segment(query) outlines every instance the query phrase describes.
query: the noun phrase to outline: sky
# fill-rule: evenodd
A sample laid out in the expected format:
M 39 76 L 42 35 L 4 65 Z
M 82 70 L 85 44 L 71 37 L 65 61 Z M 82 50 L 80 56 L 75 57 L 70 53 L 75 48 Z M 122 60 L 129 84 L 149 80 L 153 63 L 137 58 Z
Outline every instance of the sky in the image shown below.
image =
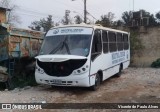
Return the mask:
M 51 15 L 53 16 L 53 20 L 57 22 L 61 20 L 63 17 L 66 9 L 67 10 L 71 10 L 70 15 L 73 20 L 74 18 L 77 14 L 83 17 L 83 10 L 84 4 L 83 0 L 38 0 L 11 0 L 12 4 L 13 4 L 17 5 L 17 9 L 15 11 L 16 14 L 20 16 L 21 24 L 17 24 L 17 27 L 23 28 L 27 29 L 28 27 L 31 23 L 32 22 L 36 20 L 40 20 L 41 18 L 45 18 L 49 15 Z M 115 15 L 115 19 L 121 19 L 121 16 L 124 11 L 128 11 L 132 10 L 137 11 L 141 9 L 143 9 L 147 10 L 147 11 L 155 14 L 156 12 L 160 11 L 160 5 L 159 7 L 160 1 L 160 0 L 87 0 L 87 11 L 97 19 L 100 19 L 100 16 L 108 13 L 109 12 L 113 12 Z M 90 20 L 92 21 L 96 21 L 93 17 L 89 16 Z M 133 4 L 134 2 L 134 6 Z

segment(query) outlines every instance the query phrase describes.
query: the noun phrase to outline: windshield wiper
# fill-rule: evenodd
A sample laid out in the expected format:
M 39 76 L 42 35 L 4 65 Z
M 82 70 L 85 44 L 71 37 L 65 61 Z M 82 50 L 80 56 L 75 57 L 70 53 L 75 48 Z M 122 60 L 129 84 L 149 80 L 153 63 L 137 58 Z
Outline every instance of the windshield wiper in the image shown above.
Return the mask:
M 66 49 L 66 50 L 68 54 L 71 54 L 67 43 L 66 44 L 67 38 L 65 38 L 65 40 L 59 44 L 56 48 L 52 50 L 49 54 L 53 54 L 57 52 L 58 50 L 62 50 L 65 45 Z
M 66 48 L 68 54 L 71 54 L 67 43 L 65 41 L 64 44 Z

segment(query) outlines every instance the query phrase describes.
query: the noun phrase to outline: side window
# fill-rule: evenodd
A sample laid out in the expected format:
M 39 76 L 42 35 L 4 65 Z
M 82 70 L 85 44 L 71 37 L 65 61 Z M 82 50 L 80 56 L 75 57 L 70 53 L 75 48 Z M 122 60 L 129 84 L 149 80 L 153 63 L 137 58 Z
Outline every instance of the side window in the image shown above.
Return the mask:
M 112 52 L 117 51 L 117 43 L 116 34 L 113 32 L 108 32 L 109 42 L 109 51 Z
M 91 57 L 93 61 L 97 56 L 98 55 L 102 52 L 102 45 L 101 34 L 101 30 L 95 30 L 93 38 L 92 47 L 92 57 Z
M 123 38 L 122 33 L 117 33 L 117 46 L 119 51 L 123 50 L 124 49 L 123 40 L 124 42 Z
M 95 30 L 95 33 L 93 39 L 92 49 L 92 53 L 98 53 L 102 51 L 102 47 L 101 36 L 101 31 L 99 30 Z
M 128 34 L 123 34 L 124 42 L 124 50 L 128 50 L 129 48 L 129 43 Z
M 108 53 L 109 50 L 108 45 L 108 35 L 107 31 L 102 31 L 103 44 L 103 51 L 104 53 Z

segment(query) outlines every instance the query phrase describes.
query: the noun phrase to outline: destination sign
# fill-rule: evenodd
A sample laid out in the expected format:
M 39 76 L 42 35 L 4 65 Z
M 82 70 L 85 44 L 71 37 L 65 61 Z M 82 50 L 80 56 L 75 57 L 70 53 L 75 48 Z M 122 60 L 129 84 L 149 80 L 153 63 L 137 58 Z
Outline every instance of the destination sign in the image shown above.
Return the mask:
M 57 28 L 50 30 L 47 34 L 47 36 L 58 35 L 63 35 L 78 34 L 82 34 L 91 35 L 93 30 L 93 28 L 78 27 L 65 27 L 63 28 Z

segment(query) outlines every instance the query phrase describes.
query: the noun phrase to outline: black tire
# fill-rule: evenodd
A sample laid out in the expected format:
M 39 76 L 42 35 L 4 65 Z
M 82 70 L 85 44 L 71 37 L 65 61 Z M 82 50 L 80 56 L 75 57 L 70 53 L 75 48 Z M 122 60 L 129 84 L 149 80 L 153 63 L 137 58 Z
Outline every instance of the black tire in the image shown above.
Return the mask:
M 120 77 L 122 73 L 123 66 L 121 64 L 119 70 L 119 71 L 116 75 L 116 77 Z
M 98 89 L 101 82 L 100 79 L 100 75 L 98 73 L 96 74 L 95 85 L 94 85 L 89 88 L 93 91 L 96 91 Z
M 53 85 L 51 85 L 51 88 L 54 89 L 56 87 Z

